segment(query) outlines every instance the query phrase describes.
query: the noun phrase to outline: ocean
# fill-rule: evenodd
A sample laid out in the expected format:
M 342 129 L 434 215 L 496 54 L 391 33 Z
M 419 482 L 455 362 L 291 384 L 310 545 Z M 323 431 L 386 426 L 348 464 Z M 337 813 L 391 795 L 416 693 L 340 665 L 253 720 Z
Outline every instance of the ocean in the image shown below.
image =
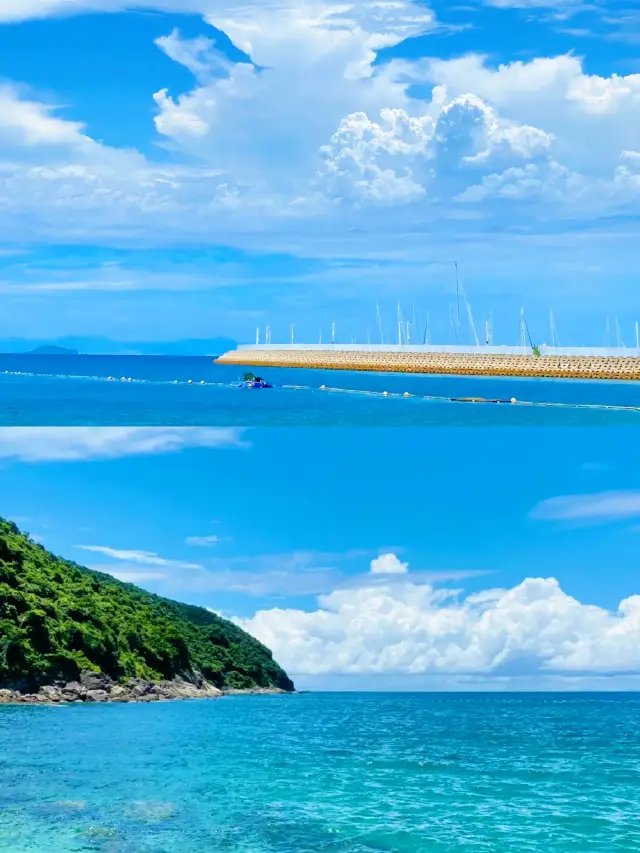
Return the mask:
M 240 390 L 229 386 L 241 376 L 241 367 L 214 365 L 211 357 L 0 355 L 0 426 L 154 426 L 347 426 L 488 425 L 513 426 L 640 425 L 640 383 L 502 378 L 402 375 L 270 368 L 261 373 L 277 387 L 270 390 Z M 450 397 L 478 397 L 522 401 L 525 405 L 449 402 Z M 322 385 L 338 390 L 321 390 Z
M 153 704 L 50 707 L 0 706 L 0 852 L 5 853 L 72 853 L 77 850 L 104 853 L 385 853 L 616 853 L 640 850 L 640 694 L 347 694 L 230 697 L 220 700 Z

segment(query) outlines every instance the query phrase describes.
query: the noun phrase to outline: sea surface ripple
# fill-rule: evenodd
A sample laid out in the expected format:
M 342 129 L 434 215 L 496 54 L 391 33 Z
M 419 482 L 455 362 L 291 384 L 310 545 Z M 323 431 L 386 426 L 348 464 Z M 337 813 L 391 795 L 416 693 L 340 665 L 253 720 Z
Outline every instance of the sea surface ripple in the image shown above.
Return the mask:
M 204 851 L 236 851 L 240 853 L 411 853 L 420 851 L 490 853 L 623 853 L 640 850 L 640 697 L 636 694 L 318 694 L 283 697 L 229 697 L 224 700 L 125 706 L 0 707 L 0 850 L 4 853 L 73 853 L 80 850 L 113 853 L 200 853 Z
M 212 357 L 0 355 L 0 426 L 288 426 L 416 426 L 420 425 L 579 426 L 640 426 L 640 382 L 618 382 L 412 375 L 270 368 L 263 373 L 275 388 L 257 391 L 229 387 L 240 376 L 242 368 L 214 364 Z M 451 402 L 449 398 L 517 399 L 518 404 Z

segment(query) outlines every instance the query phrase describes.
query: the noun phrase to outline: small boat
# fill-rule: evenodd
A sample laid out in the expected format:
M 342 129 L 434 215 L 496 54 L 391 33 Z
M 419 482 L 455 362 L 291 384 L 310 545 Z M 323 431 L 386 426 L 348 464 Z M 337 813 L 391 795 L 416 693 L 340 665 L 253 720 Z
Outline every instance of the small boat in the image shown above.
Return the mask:
M 273 388 L 273 386 L 260 377 L 256 376 L 252 373 L 245 373 L 242 380 L 236 383 L 232 383 L 233 387 L 257 389 L 266 388 Z

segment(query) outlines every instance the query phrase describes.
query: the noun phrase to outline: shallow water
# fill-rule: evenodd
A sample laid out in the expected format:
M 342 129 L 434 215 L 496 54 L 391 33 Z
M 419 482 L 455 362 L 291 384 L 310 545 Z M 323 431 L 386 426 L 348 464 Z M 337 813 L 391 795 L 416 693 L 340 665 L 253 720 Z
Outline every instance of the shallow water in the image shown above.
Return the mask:
M 0 425 L 119 425 L 226 425 L 251 426 L 302 425 L 400 426 L 407 425 L 640 425 L 640 383 L 408 375 L 286 369 L 269 369 L 261 372 L 277 387 L 268 391 L 239 390 L 228 386 L 242 373 L 241 367 L 214 365 L 212 358 L 131 356 L 74 356 L 0 355 Z M 521 401 L 554 405 L 469 404 L 443 401 L 450 397 L 516 398 Z M 322 385 L 341 390 L 319 390 Z
M 640 695 L 342 694 L 311 694 L 288 697 L 231 697 L 217 701 L 137 705 L 52 708 L 0 707 L 0 849 L 1 853 L 97 851 L 104 853 L 197 853 L 226 850 L 247 853 L 351 853 L 440 851 L 552 853 L 618 852 L 639 850 Z

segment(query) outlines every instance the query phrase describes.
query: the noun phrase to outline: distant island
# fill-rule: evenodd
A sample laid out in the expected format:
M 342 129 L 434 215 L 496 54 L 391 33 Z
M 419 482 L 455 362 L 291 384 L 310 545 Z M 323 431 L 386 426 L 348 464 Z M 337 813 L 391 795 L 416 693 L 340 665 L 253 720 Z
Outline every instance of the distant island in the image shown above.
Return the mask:
M 78 350 L 68 348 L 54 345 L 43 345 L 37 347 L 29 352 L 28 354 L 57 355 L 78 355 L 80 354 Z
M 104 337 L 86 336 L 77 335 L 52 339 L 0 338 L 0 354 L 36 354 L 129 355 L 154 355 L 174 357 L 185 356 L 201 357 L 218 355 L 236 347 L 237 343 L 233 340 L 225 337 L 215 337 L 207 339 L 180 339 L 172 341 L 152 341 L 138 340 L 120 341 Z
M 236 625 L 203 608 L 168 600 L 51 554 L 7 520 L 0 519 L 0 703 L 121 702 L 222 696 L 226 692 L 294 692 L 294 684 L 273 658 L 271 651 Z

